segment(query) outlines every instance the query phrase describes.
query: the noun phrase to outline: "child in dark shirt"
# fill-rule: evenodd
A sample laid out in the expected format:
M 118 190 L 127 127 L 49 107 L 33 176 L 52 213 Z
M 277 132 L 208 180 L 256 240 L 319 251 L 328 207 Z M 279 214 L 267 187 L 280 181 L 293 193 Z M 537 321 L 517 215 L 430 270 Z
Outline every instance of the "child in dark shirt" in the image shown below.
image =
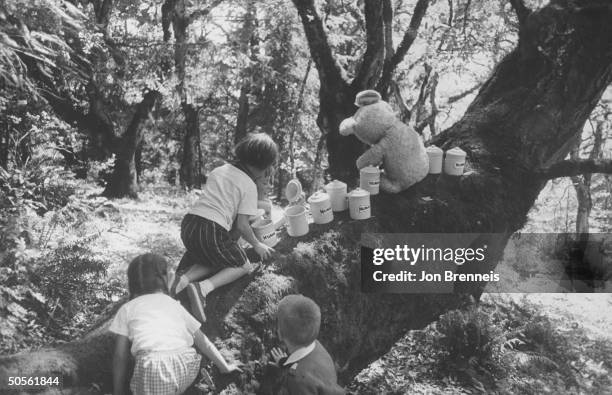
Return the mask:
M 319 306 L 312 300 L 302 295 L 288 295 L 279 302 L 277 314 L 277 332 L 280 339 L 285 345 L 289 353 L 288 357 L 281 349 L 274 348 L 271 353 L 274 360 L 282 370 L 281 387 L 278 393 L 293 395 L 310 394 L 329 395 L 344 394 L 345 392 L 337 383 L 337 377 L 334 363 L 328 352 L 317 339 L 319 332 L 321 317 Z

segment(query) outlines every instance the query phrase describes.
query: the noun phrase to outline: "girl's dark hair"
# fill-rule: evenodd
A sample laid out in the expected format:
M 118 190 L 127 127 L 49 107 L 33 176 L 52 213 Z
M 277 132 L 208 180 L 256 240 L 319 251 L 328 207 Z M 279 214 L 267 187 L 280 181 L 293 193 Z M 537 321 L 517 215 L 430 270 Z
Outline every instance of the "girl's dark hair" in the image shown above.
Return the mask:
M 159 292 L 167 293 L 167 280 L 168 264 L 164 258 L 156 254 L 148 253 L 139 256 L 132 260 L 128 267 L 127 273 L 128 279 L 128 287 L 131 300 L 137 296 Z
M 274 164 L 278 156 L 278 147 L 277 145 L 270 136 L 264 133 L 256 133 L 248 135 L 237 143 L 234 150 L 236 158 L 241 163 L 252 166 L 258 169 L 264 170 Z

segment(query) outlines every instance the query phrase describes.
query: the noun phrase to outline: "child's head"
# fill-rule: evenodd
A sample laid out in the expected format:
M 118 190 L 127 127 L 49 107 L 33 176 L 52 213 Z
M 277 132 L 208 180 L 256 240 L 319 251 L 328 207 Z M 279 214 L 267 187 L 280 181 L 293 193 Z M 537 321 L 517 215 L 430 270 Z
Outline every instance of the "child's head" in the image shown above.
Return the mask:
M 240 141 L 238 143 L 235 147 L 235 153 L 236 159 L 244 164 L 252 166 L 260 170 L 265 170 L 274 164 L 278 156 L 278 147 L 271 137 L 264 133 L 256 133 L 248 135 Z
M 128 279 L 128 286 L 130 298 L 133 298 L 142 295 L 159 292 L 168 293 L 167 281 L 168 265 L 164 258 L 156 254 L 148 253 L 137 257 L 129 264 L 127 273 Z
M 279 335 L 284 342 L 299 347 L 306 346 L 313 342 L 318 337 L 321 319 L 320 307 L 311 299 L 302 295 L 287 295 L 279 303 L 277 313 L 277 327 Z

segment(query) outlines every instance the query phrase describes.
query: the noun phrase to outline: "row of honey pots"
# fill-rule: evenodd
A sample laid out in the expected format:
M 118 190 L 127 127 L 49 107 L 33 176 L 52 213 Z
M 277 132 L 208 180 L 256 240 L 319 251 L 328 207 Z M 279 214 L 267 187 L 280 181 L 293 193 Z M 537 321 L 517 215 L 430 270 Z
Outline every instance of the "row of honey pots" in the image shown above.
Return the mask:
M 357 220 L 369 219 L 371 215 L 370 195 L 379 194 L 380 176 L 380 168 L 372 166 L 360 169 L 360 186 L 347 194 L 347 184 L 335 179 L 323 187 L 326 191 L 319 191 L 310 196 L 307 201 L 310 206 L 310 213 L 315 224 L 326 224 L 333 220 L 333 212 L 339 212 L 349 209 L 350 218 Z M 279 240 L 276 231 L 279 226 L 286 222 L 289 236 L 296 237 L 305 235 L 309 232 L 308 209 L 299 200 L 303 196 L 301 185 L 297 179 L 293 179 L 286 185 L 285 194 L 291 205 L 284 210 L 284 217 L 282 221 L 276 223 L 269 219 L 259 218 L 251 224 L 255 235 L 260 241 L 270 246 L 276 245 Z M 459 148 L 453 148 L 445 153 L 439 148 L 431 145 L 427 150 L 430 174 L 440 174 L 443 166 L 445 174 L 457 176 L 462 175 L 464 169 L 466 153 Z

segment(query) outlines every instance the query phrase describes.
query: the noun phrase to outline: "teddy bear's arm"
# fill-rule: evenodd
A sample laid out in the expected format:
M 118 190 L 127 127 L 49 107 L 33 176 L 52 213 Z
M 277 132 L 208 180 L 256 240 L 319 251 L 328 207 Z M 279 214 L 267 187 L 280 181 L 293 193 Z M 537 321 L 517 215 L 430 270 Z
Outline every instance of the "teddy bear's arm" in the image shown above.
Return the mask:
M 357 159 L 356 164 L 358 169 L 361 169 L 365 167 L 370 165 L 375 166 L 379 165 L 383 161 L 384 155 L 384 150 L 381 144 L 377 144 L 372 146 Z

